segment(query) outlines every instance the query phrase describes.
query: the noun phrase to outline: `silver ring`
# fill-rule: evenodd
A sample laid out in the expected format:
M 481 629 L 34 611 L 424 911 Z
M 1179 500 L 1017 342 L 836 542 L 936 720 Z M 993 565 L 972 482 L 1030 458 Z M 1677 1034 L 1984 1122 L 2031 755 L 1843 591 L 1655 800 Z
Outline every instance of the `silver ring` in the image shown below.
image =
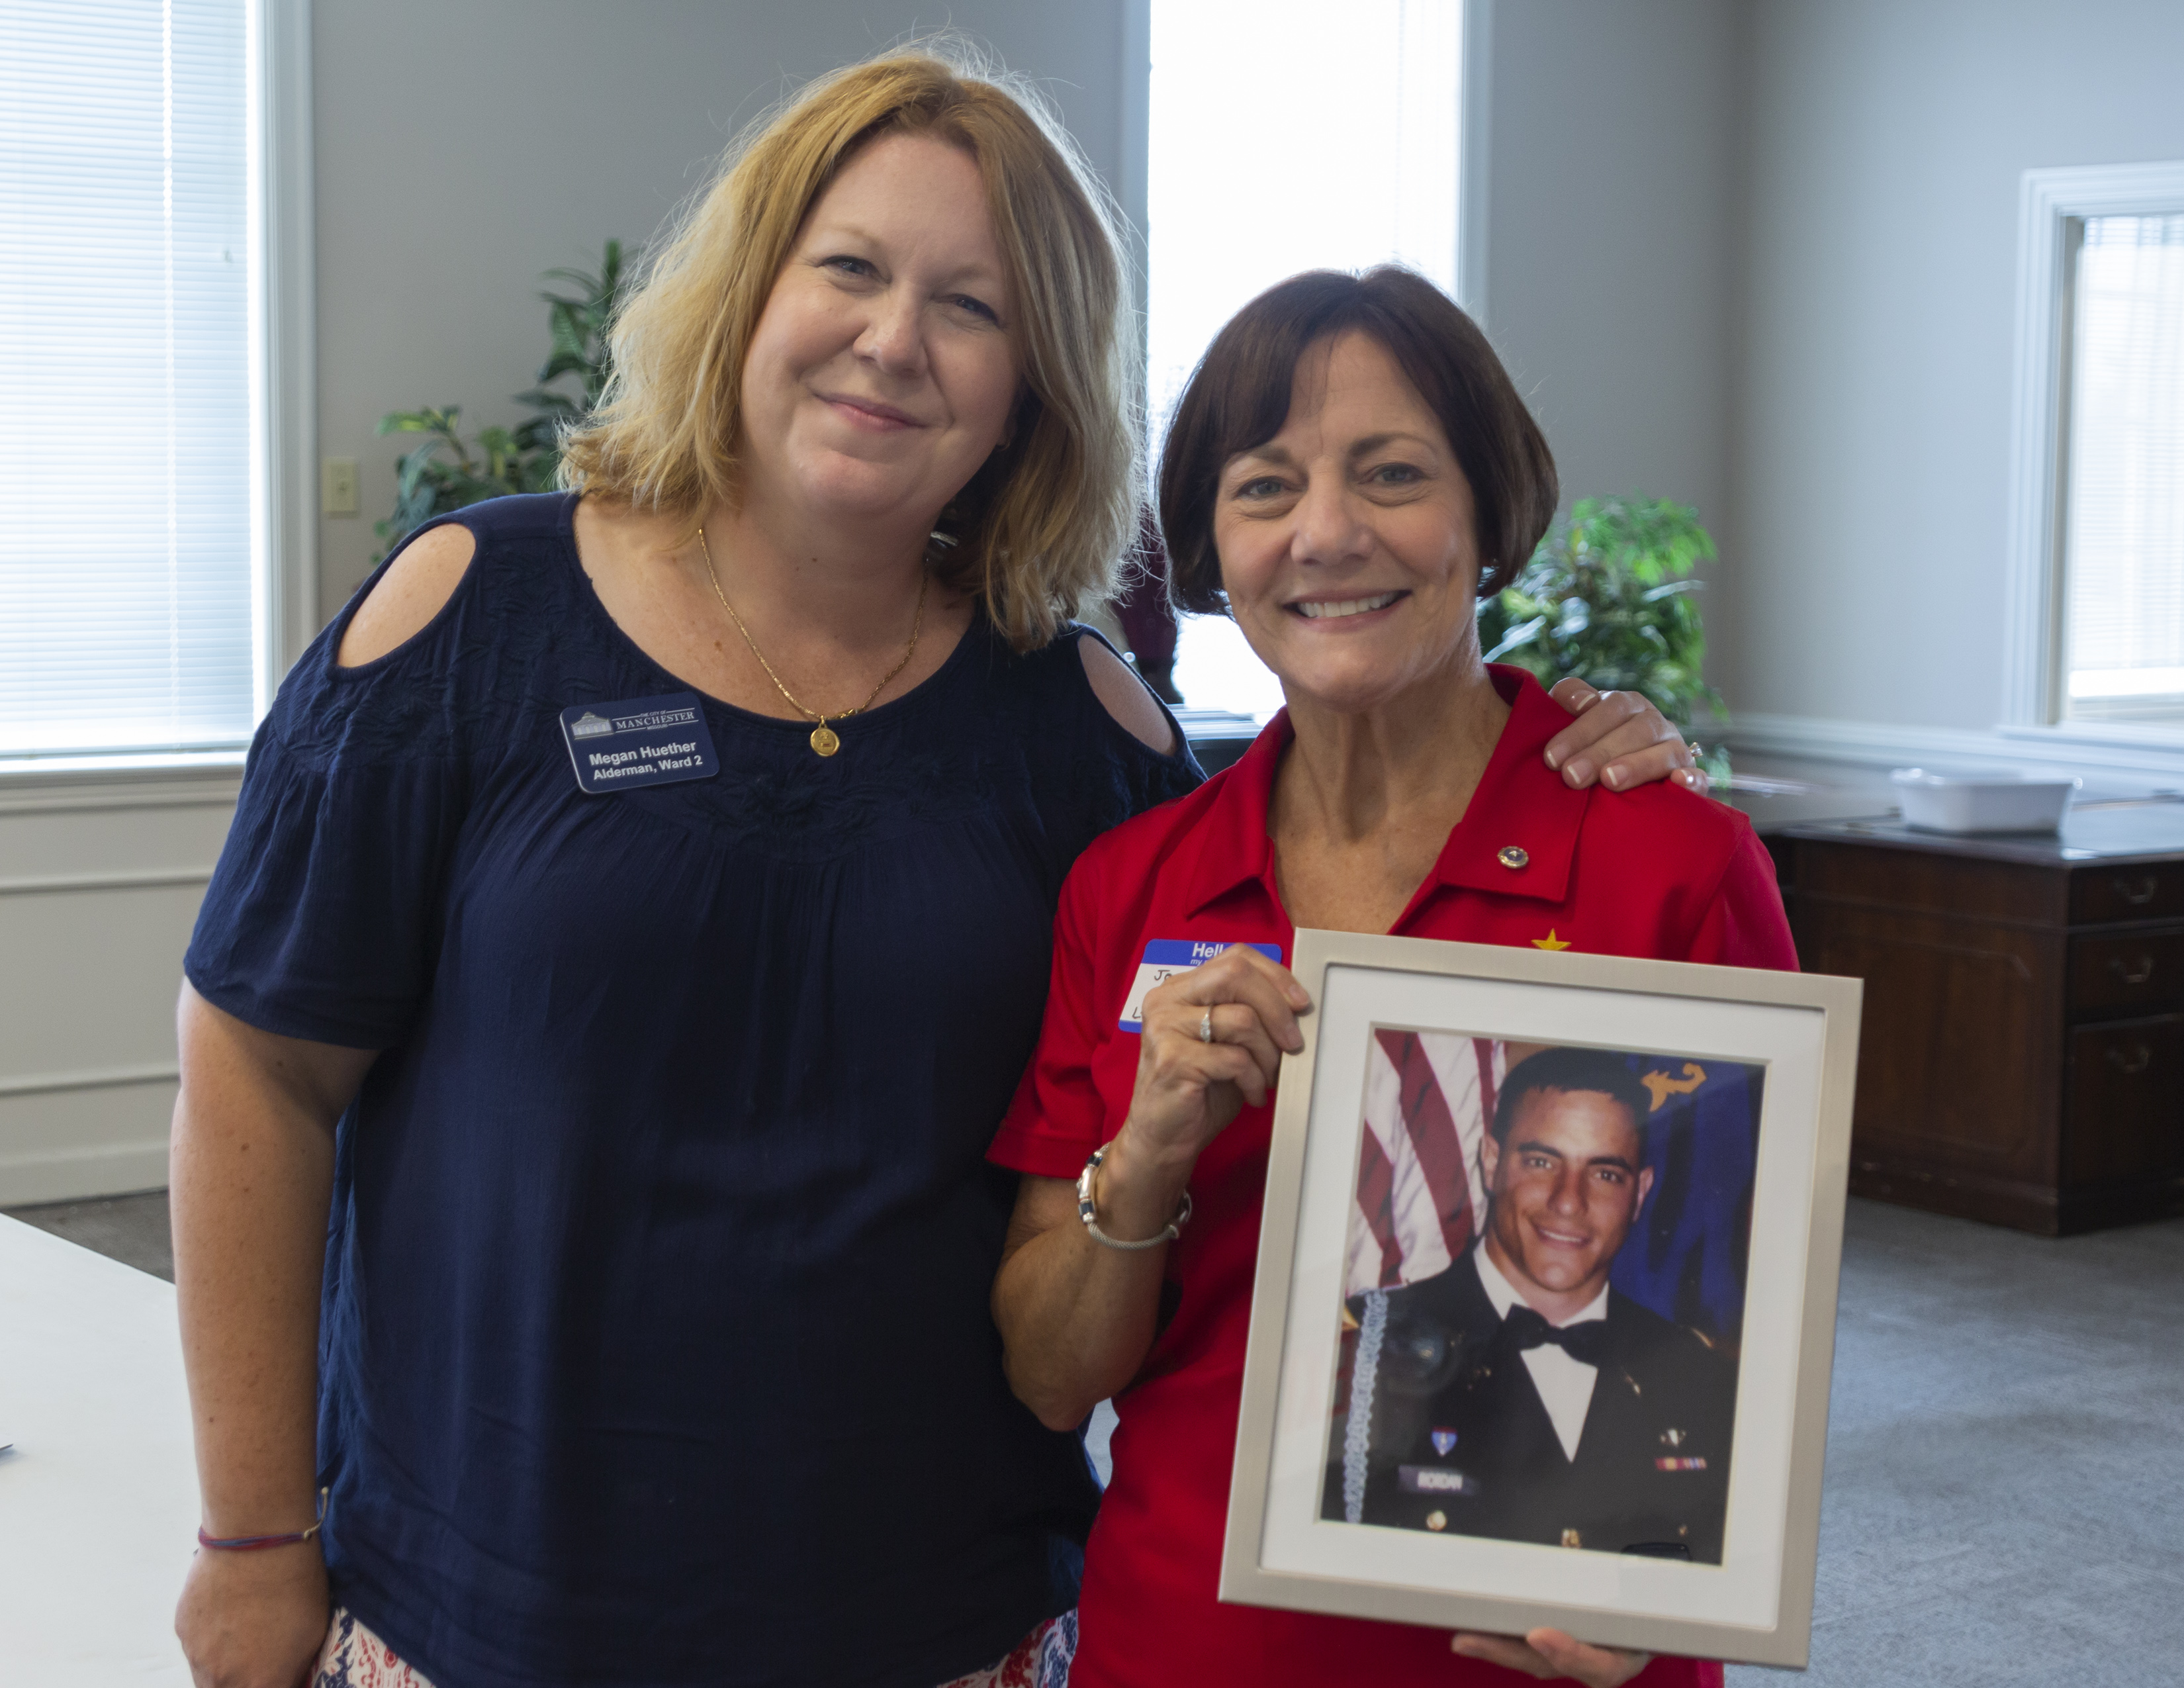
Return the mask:
M 1695 760 L 1702 760 L 1706 753 L 1703 745 L 1696 741 L 1692 741 L 1688 747 Z
M 1203 1043 L 1210 1044 L 1214 1040 L 1212 1017 L 1212 1011 L 1209 1007 L 1202 1016 L 1199 1033 L 1200 1040 Z

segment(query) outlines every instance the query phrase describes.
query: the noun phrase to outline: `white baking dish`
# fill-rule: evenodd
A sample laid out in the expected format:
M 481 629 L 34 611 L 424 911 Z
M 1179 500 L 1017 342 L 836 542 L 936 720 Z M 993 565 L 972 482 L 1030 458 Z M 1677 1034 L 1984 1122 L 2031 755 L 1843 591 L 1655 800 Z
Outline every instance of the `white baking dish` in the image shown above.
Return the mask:
M 2073 777 L 2037 779 L 2013 775 L 1953 776 L 1908 768 L 1894 770 L 1891 776 L 1906 823 L 1913 827 L 1952 833 L 2054 832 L 2073 793 L 2081 783 Z

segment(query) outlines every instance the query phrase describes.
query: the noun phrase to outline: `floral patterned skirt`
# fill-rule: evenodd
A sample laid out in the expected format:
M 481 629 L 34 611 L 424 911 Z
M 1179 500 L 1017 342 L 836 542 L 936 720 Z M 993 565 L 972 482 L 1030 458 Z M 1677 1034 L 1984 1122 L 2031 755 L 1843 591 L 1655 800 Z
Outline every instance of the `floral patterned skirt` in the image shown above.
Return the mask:
M 345 1607 L 335 1607 L 310 1684 L 310 1688 L 433 1688 L 429 1680 L 394 1653 L 385 1642 Z
M 336 1607 L 311 1681 L 311 1688 L 434 1688 L 432 1683 L 345 1607 Z M 989 1667 L 955 1679 L 939 1688 L 1065 1688 L 1078 1635 L 1078 1614 L 1072 1610 L 1035 1627 L 1006 1657 Z

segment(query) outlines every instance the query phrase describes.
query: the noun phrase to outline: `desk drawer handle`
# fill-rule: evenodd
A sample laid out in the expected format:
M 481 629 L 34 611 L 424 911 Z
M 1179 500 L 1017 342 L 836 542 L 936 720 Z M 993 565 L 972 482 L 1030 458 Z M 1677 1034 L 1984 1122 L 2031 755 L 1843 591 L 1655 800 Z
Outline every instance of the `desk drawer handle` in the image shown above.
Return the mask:
M 2131 986 L 2143 985 L 2151 979 L 2155 971 L 2155 959 L 2150 955 L 2142 955 L 2134 964 L 2128 966 L 2121 957 L 2110 959 L 2109 969 L 2123 983 Z
M 2142 905 L 2153 900 L 2159 888 L 2159 880 L 2155 875 L 2148 874 L 2133 882 L 2119 876 L 2113 878 L 2112 884 L 2115 892 L 2127 902 L 2134 905 Z
M 2135 1076 L 2147 1070 L 2152 1061 L 2152 1051 L 2147 1044 L 2141 1042 L 2134 1045 L 2131 1053 L 2127 1056 L 2120 1049 L 2111 1046 L 2105 1052 L 2108 1061 L 2126 1076 Z

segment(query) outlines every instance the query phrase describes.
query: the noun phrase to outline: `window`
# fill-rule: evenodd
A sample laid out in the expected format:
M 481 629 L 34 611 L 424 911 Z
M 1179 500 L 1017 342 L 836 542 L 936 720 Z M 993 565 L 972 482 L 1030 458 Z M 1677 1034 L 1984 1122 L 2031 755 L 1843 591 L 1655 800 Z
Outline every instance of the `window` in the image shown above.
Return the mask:
M 2062 711 L 2065 719 L 2184 721 L 2184 210 L 2174 214 L 2104 216 L 2071 220 L 2073 276 L 2068 359 L 2063 555 L 2065 592 Z
M 1156 452 L 1167 416 L 1204 348 L 1231 315 L 1269 285 L 1306 268 L 1358 269 L 1394 259 L 1414 267 L 1454 295 L 1457 290 L 1464 7 L 1460 0 L 1359 0 L 1332 10 L 1319 0 L 1260 0 L 1243 9 L 1229 0 L 1152 0 L 1148 192 L 1149 404 Z M 1174 677 L 1188 706 L 1267 716 L 1281 705 L 1280 688 L 1225 617 L 1184 617 Z
M 0 14 L 0 354 L 9 395 L 0 423 L 0 763 L 229 750 L 247 742 L 259 713 L 268 666 L 262 282 L 258 200 L 257 8 L 244 0 L 8 0 Z
M 2018 606 L 2012 704 L 2015 724 L 2124 741 L 2175 741 L 2184 731 L 2184 164 L 2100 167 L 2027 172 L 2022 221 L 2017 470 L 2011 552 Z

